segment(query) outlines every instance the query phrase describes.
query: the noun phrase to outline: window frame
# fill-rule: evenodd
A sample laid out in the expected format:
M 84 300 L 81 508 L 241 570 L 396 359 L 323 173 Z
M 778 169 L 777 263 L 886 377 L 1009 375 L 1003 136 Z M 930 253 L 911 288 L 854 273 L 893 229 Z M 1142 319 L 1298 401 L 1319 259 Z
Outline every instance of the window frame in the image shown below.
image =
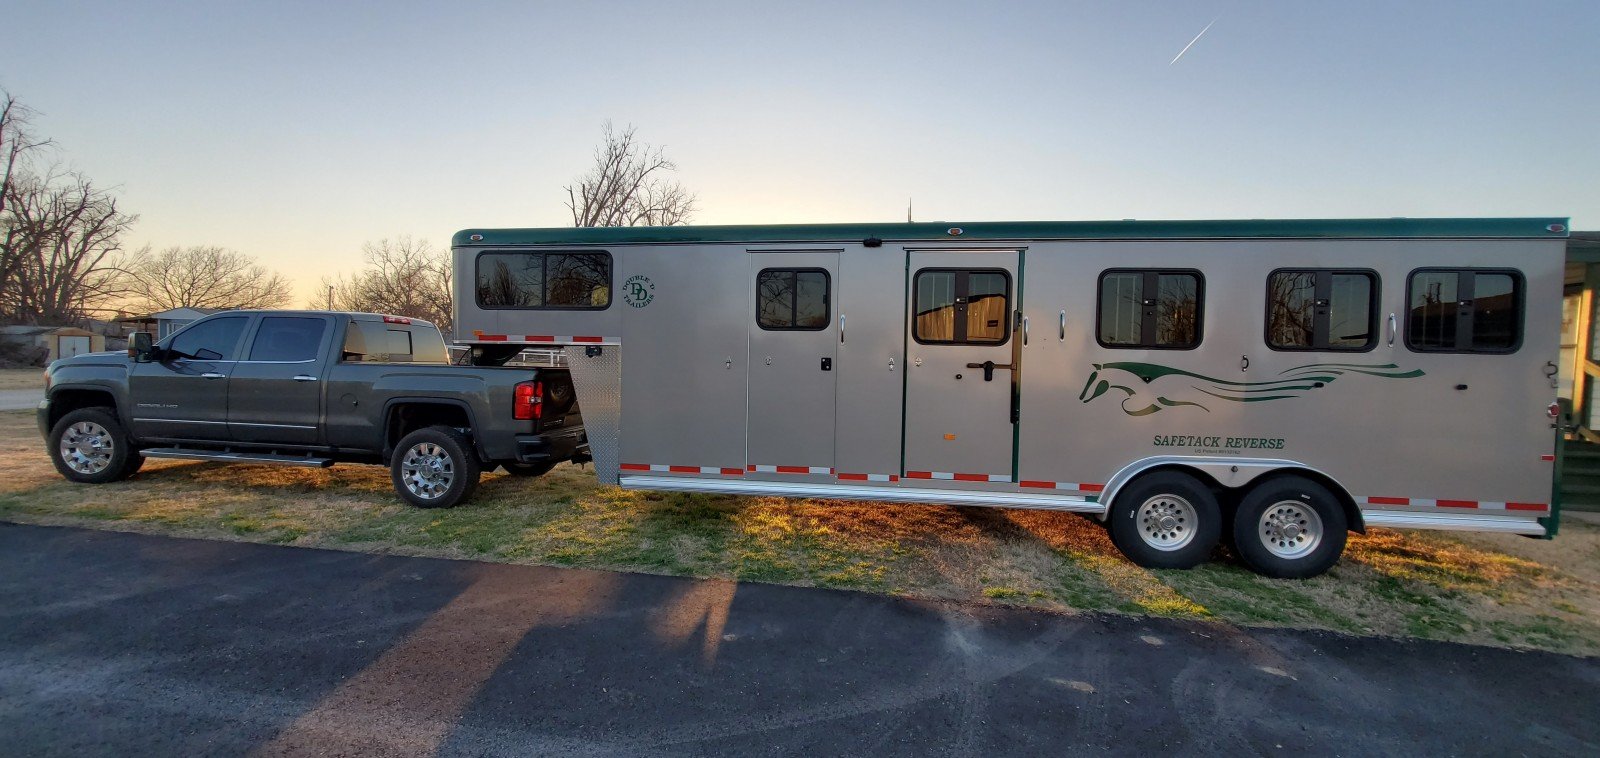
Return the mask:
M 1094 339 L 1101 348 L 1128 350 L 1194 350 L 1203 344 L 1206 288 L 1205 276 L 1200 270 L 1191 268 L 1134 268 L 1122 267 L 1102 270 L 1096 279 L 1095 290 L 1095 312 Z M 1105 277 L 1115 274 L 1139 274 L 1145 277 L 1154 277 L 1159 288 L 1159 275 L 1192 275 L 1196 282 L 1195 336 L 1191 345 L 1153 345 L 1153 333 L 1156 327 L 1153 320 L 1148 326 L 1141 323 L 1139 344 L 1117 344 L 1104 342 L 1102 338 L 1103 302 L 1103 289 Z M 1147 287 L 1150 283 L 1147 278 L 1141 285 Z
M 538 311 L 607 311 L 615 302 L 616 259 L 609 250 L 537 250 L 515 249 L 492 249 L 479 251 L 473 258 L 473 301 L 478 308 L 484 310 Z M 541 304 L 546 300 L 549 288 L 548 259 L 550 255 L 576 255 L 581 254 L 604 255 L 608 264 L 606 285 L 607 300 L 604 306 L 554 306 L 543 304 L 536 306 L 496 305 L 485 305 L 481 299 L 479 285 L 482 258 L 487 255 L 502 255 L 506 254 L 535 255 L 541 256 Z
M 919 268 L 911 276 L 910 309 L 911 321 L 910 328 L 912 339 L 918 344 L 934 346 L 951 345 L 977 347 L 997 347 L 1007 345 L 1012 337 L 1012 323 L 1015 313 L 1012 296 L 1013 292 L 1013 280 L 1008 269 L 1000 268 L 970 267 L 944 267 Z M 1003 337 L 998 341 L 973 341 L 965 339 L 966 329 L 965 320 L 956 319 L 955 323 L 963 339 L 941 340 L 924 340 L 919 333 L 917 321 L 918 312 L 916 299 L 918 283 L 923 275 L 928 273 L 951 273 L 956 275 L 957 285 L 953 286 L 952 297 L 963 297 L 955 293 L 967 290 L 967 279 L 974 273 L 988 274 L 995 273 L 1000 274 L 1004 280 L 1005 316 L 1002 320 Z M 965 305 L 970 305 L 970 298 L 961 309 L 965 313 Z
M 1379 343 L 1382 279 L 1376 270 L 1367 268 L 1334 268 L 1285 266 L 1269 271 L 1265 283 L 1267 296 L 1263 305 L 1263 344 L 1270 350 L 1281 352 L 1325 352 L 1362 353 L 1374 351 Z M 1369 319 L 1368 342 L 1364 347 L 1333 347 L 1328 344 L 1331 339 L 1331 324 L 1327 316 L 1313 316 L 1313 346 L 1303 347 L 1274 345 L 1270 340 L 1272 308 L 1270 297 L 1272 277 L 1285 273 L 1312 273 L 1318 275 L 1314 291 L 1323 289 L 1323 276 L 1331 298 L 1332 277 L 1336 275 L 1366 275 L 1372 283 L 1368 312 Z M 1319 341 L 1317 330 L 1318 322 L 1327 323 Z
M 1405 318 L 1402 327 L 1404 344 L 1409 351 L 1419 353 L 1454 354 L 1509 355 L 1520 351 L 1524 340 L 1527 305 L 1526 278 L 1521 270 L 1499 267 L 1478 267 L 1424 266 L 1413 269 L 1407 274 L 1404 306 Z M 1411 326 L 1412 322 L 1412 296 L 1415 278 L 1418 274 L 1431 272 L 1466 274 L 1472 275 L 1470 289 L 1458 283 L 1458 299 L 1462 289 L 1469 291 L 1474 296 L 1466 299 L 1470 302 L 1476 301 L 1475 276 L 1480 273 L 1507 275 L 1512 279 L 1513 307 L 1516 311 L 1514 324 L 1516 337 L 1508 348 L 1475 348 L 1470 346 L 1472 335 L 1472 314 L 1466 316 L 1469 327 L 1465 332 L 1468 346 L 1462 347 L 1463 333 L 1460 322 L 1457 323 L 1455 347 L 1441 348 L 1418 346 L 1412 342 Z M 1455 317 L 1462 318 L 1459 298 Z
M 827 269 L 818 267 L 768 267 L 758 271 L 755 282 L 756 286 L 755 315 L 756 324 L 761 330 L 782 332 L 787 331 L 807 332 L 826 331 L 832 323 L 832 295 L 831 274 Z M 762 276 L 774 272 L 782 272 L 796 275 L 796 285 L 791 293 L 790 304 L 789 327 L 767 326 L 761 322 L 761 312 L 760 286 Z M 824 318 L 821 326 L 811 327 L 794 325 L 798 316 L 798 276 L 802 273 L 821 273 L 824 280 Z

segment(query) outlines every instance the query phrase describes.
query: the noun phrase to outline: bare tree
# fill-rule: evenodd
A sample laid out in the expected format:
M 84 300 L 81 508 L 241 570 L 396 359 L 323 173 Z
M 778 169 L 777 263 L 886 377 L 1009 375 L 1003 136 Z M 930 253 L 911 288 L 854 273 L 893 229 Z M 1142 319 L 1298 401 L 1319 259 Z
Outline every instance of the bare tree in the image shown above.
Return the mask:
M 676 170 L 676 164 L 666 158 L 662 148 L 636 141 L 634 128 L 630 125 L 618 134 L 608 120 L 603 126 L 603 142 L 595 152 L 595 165 L 571 185 L 565 187 L 574 227 L 638 226 L 669 226 L 687 223 L 695 210 L 696 197 L 677 182 L 668 179 L 665 175 Z
M 79 173 L 49 171 L 41 175 L 20 174 L 12 178 L 5 212 L 2 217 L 4 254 L 9 263 L 8 278 L 0 282 L 0 316 L 11 323 L 71 323 L 120 296 L 118 270 L 122 255 L 121 236 L 137 218 L 119 211 L 117 199 Z
M 385 239 L 363 246 L 366 268 L 352 275 L 323 280 L 324 285 L 333 289 L 333 307 L 340 310 L 371 312 L 410 317 L 432 322 L 448 333 L 452 326 L 451 267 L 448 252 L 432 247 L 427 241 L 403 236 L 393 240 Z
M 15 270 L 21 265 L 20 242 L 17 238 L 26 233 L 6 212 L 13 196 L 13 185 L 25 175 L 29 155 L 49 145 L 49 141 L 33 137 L 27 129 L 33 112 L 7 92 L 0 90 L 0 160 L 4 161 L 3 172 L 0 176 L 0 222 L 4 223 L 4 244 L 0 246 L 0 292 L 13 281 Z
M 149 313 L 182 307 L 199 308 L 276 308 L 287 304 L 292 299 L 291 284 L 287 278 L 257 263 L 253 257 L 240 252 L 213 246 L 172 247 L 156 252 L 147 247 L 136 253 L 126 267 L 128 307 L 136 312 Z

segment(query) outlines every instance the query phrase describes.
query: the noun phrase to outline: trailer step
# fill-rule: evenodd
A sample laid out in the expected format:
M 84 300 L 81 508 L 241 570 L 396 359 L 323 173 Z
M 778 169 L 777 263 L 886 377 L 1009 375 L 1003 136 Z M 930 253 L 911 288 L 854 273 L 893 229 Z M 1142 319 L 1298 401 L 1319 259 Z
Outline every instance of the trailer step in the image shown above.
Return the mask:
M 288 455 L 273 453 L 232 451 L 228 450 L 210 450 L 194 448 L 151 448 L 139 451 L 144 457 L 246 463 L 257 463 L 319 468 L 331 467 L 334 463 L 333 459 L 306 455 Z

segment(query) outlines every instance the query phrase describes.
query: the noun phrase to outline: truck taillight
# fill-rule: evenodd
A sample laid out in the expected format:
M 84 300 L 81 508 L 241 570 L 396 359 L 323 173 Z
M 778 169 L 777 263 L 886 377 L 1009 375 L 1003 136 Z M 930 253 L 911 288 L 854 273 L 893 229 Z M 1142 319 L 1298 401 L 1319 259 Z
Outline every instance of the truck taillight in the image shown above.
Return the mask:
M 542 417 L 542 403 L 543 387 L 542 382 L 525 382 L 515 385 L 513 409 L 514 418 L 520 420 L 536 420 Z

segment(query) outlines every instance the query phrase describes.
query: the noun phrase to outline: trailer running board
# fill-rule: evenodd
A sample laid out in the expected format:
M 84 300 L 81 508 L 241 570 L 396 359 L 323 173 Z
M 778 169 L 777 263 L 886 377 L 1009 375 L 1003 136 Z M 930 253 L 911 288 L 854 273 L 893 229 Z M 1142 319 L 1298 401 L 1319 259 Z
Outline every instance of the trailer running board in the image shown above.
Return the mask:
M 618 484 L 625 489 L 804 498 L 818 498 L 857 501 L 879 501 L 1036 509 L 1103 514 L 1106 509 L 1104 505 L 1084 498 L 1036 493 L 891 487 L 730 479 L 706 479 L 687 477 L 621 476 Z
M 161 458 L 246 463 L 270 464 L 317 468 L 327 468 L 335 464 L 330 458 L 283 454 L 182 448 L 151 448 L 138 451 L 147 458 Z
M 1546 534 L 1545 527 L 1534 518 L 1472 514 L 1438 514 L 1414 512 L 1362 510 L 1364 525 L 1400 529 L 1424 529 L 1495 532 L 1542 536 Z

